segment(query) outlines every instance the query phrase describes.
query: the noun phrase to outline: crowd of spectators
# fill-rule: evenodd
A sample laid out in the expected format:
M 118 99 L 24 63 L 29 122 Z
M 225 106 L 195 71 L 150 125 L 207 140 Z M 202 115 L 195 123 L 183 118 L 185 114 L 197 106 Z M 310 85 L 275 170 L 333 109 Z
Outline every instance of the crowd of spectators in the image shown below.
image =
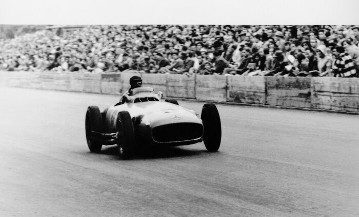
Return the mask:
M 108 26 L 86 26 L 68 32 L 62 29 L 44 30 L 10 39 L 0 39 L 0 70 L 15 71 L 43 71 L 66 72 L 110 73 L 130 70 L 143 71 L 147 73 L 178 73 L 190 75 L 194 73 L 203 74 L 219 74 L 257 76 L 304 76 L 358 77 L 359 65 L 359 26 L 337 26 L 323 25 L 301 26 L 253 25 L 249 26 L 217 25 L 120 25 Z

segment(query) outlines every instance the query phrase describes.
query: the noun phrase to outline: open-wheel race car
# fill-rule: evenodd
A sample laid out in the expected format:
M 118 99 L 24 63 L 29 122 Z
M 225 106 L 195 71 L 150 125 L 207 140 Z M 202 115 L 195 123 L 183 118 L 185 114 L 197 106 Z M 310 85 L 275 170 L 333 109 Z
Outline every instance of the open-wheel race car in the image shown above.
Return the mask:
M 107 108 L 101 113 L 98 106 L 89 106 L 87 110 L 85 122 L 86 136 L 88 146 L 91 152 L 97 153 L 101 152 L 102 145 L 117 145 L 119 156 L 123 159 L 127 159 L 132 158 L 138 148 L 151 145 L 162 146 L 174 146 L 194 144 L 203 141 L 207 150 L 211 152 L 215 152 L 219 149 L 221 141 L 221 122 L 219 114 L 215 104 L 210 103 L 204 104 L 200 117 L 194 111 L 181 107 L 176 100 L 170 99 L 163 100 L 160 94 L 154 93 L 153 88 L 147 87 L 134 88 L 132 96 L 128 96 L 124 102 Z

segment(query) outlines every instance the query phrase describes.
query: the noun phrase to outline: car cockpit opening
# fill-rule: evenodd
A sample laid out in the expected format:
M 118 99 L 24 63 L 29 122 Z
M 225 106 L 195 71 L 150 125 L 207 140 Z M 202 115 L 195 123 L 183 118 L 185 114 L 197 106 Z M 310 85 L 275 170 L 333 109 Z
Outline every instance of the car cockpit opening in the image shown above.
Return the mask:
M 139 97 L 141 98 L 136 98 L 134 99 L 134 103 L 143 102 L 155 101 L 159 101 L 160 100 L 155 97 Z

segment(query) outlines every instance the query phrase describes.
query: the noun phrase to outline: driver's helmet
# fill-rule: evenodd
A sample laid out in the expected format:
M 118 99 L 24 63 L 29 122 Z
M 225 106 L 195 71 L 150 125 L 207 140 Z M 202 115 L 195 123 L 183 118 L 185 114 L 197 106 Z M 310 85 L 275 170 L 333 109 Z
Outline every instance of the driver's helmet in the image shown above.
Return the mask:
M 142 78 L 139 76 L 133 76 L 130 78 L 130 82 L 131 88 L 135 88 L 143 86 L 142 85 Z

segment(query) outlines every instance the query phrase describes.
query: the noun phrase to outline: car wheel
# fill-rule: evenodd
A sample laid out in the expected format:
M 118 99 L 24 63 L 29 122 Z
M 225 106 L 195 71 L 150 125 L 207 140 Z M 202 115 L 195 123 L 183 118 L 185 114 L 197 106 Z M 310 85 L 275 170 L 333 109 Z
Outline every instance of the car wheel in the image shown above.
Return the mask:
M 179 105 L 178 101 L 173 99 L 165 99 L 165 102 L 167 102 L 177 105 Z
M 133 123 L 130 116 L 129 112 L 125 111 L 123 111 L 118 114 L 117 131 L 118 131 L 119 137 L 117 145 L 118 145 L 118 150 L 120 158 L 125 159 L 129 159 L 133 157 L 135 148 L 135 135 Z
M 201 117 L 203 124 L 204 128 L 203 139 L 206 149 L 211 152 L 215 152 L 219 149 L 221 141 L 221 134 L 222 136 L 221 127 L 221 122 L 219 114 L 215 104 L 209 103 L 211 104 L 205 104 L 202 109 Z
M 98 107 L 96 106 L 89 106 L 86 113 L 85 126 L 87 143 L 90 150 L 90 152 L 97 153 L 101 152 L 102 145 L 100 140 L 99 140 L 95 138 L 91 135 L 91 131 L 102 132 L 102 124 L 103 126 L 102 120 L 102 116 Z

